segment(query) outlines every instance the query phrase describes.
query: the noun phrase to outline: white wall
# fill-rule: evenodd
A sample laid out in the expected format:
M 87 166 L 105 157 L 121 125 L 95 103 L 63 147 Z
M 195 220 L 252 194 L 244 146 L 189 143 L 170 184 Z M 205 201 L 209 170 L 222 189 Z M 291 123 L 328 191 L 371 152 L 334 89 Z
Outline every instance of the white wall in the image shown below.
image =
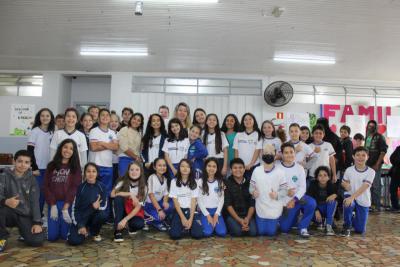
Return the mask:
M 76 103 L 109 103 L 110 99 L 111 77 L 100 77 L 80 76 L 76 76 L 76 78 L 69 77 L 71 84 L 71 94 L 69 106 L 75 106 Z

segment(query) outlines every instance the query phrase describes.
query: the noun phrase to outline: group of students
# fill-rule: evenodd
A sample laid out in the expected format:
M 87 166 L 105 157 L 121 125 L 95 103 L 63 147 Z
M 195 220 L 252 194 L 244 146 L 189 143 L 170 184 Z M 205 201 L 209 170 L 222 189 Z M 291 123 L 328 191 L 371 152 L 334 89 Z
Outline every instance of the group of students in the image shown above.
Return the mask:
M 240 122 L 234 114 L 227 114 L 220 129 L 218 115 L 195 109 L 192 125 L 189 106 L 180 102 L 175 109 L 174 118 L 170 119 L 168 107 L 161 106 L 158 113 L 150 115 L 145 131 L 143 115 L 125 107 L 122 113 L 122 121 L 107 109 L 92 108 L 80 117 L 75 108 L 68 108 L 63 116 L 64 122 L 55 120 L 53 113 L 45 108 L 38 111 L 28 142 L 27 150 L 20 150 L 14 156 L 15 166 L 0 175 L 0 251 L 4 250 L 9 235 L 6 226 L 17 226 L 20 231 L 20 239 L 33 246 L 41 245 L 44 239 L 42 221 L 47 220 L 47 239 L 52 242 L 62 238 L 72 245 L 80 245 L 90 235 L 94 241 L 102 241 L 100 231 L 103 224 L 110 220 L 114 225 L 114 241 L 122 242 L 125 228 L 131 236 L 138 231 L 152 226 L 161 231 L 168 231 L 171 239 L 178 239 L 187 234 L 195 238 L 207 237 L 214 234 L 218 236 L 265 235 L 274 236 L 279 228 L 285 234 L 295 226 L 302 237 L 309 237 L 308 227 L 312 221 L 326 229 L 326 235 L 334 235 L 334 225 L 333 216 L 338 205 L 343 203 L 344 211 L 343 235 L 349 236 L 352 226 L 358 233 L 365 233 L 369 207 L 371 203 L 370 188 L 375 176 L 375 171 L 366 165 L 369 152 L 362 146 L 355 148 L 351 157 L 354 161 L 345 171 L 342 179 L 337 177 L 335 151 L 332 145 L 324 140 L 326 128 L 318 124 L 311 130 L 312 142 L 306 143 L 309 138 L 298 124 L 294 123 L 289 128 L 290 141 L 286 141 L 285 132 L 281 129 L 276 130 L 272 121 L 264 121 L 259 129 L 255 116 L 250 113 L 244 114 Z M 45 202 L 47 206 L 47 215 L 43 217 Z M 343 198 L 340 188 L 345 191 Z

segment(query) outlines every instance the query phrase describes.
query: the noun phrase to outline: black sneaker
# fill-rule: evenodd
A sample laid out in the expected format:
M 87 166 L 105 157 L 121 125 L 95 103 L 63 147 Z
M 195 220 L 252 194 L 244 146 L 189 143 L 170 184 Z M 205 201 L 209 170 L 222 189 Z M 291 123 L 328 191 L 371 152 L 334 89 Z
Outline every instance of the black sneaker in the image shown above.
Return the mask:
M 123 237 L 122 232 L 115 232 L 114 237 L 114 242 L 122 242 L 124 241 Z
M 350 228 L 343 228 L 342 233 L 341 231 L 341 236 L 345 237 L 349 237 L 351 236 L 351 232 Z
M 6 248 L 7 240 L 5 239 L 0 239 L 0 253 L 4 252 L 5 248 Z

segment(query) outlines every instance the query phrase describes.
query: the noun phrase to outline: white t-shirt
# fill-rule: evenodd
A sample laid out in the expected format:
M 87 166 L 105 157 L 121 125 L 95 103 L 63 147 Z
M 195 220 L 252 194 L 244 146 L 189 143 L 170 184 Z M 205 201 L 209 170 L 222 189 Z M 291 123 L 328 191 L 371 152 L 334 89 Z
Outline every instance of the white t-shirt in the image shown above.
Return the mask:
M 252 175 L 250 183 L 250 194 L 256 187 L 260 195 L 255 199 L 255 207 L 257 215 L 261 218 L 266 219 L 276 219 L 281 216 L 284 204 L 285 204 L 283 200 L 278 198 L 278 200 L 270 198 L 269 193 L 273 191 L 278 192 L 282 190 L 286 190 L 287 186 L 285 175 L 282 169 L 275 166 L 271 171 L 267 172 L 264 171 L 264 166 L 263 165 L 256 167 Z
M 82 152 L 86 152 L 88 149 L 87 143 L 85 135 L 81 132 L 75 129 L 72 133 L 68 133 L 63 129 L 60 130 L 57 130 L 54 134 L 51 142 L 50 147 L 53 150 L 57 150 L 58 145 L 64 140 L 69 138 L 75 141 L 79 153 L 81 168 L 83 168 L 86 163 L 86 158 L 84 159 L 81 158 Z M 86 153 L 84 153 L 85 155 L 86 157 Z
M 177 199 L 179 203 L 181 208 L 190 208 L 191 204 L 191 199 L 193 198 L 197 198 L 198 196 L 198 187 L 197 187 L 193 190 L 190 189 L 188 185 L 183 185 L 182 183 L 180 187 L 179 188 L 176 184 L 176 179 L 173 179 L 171 182 L 169 197 L 171 198 L 175 198 Z
M 244 161 L 245 165 L 248 165 L 251 161 L 253 157 L 254 153 L 257 148 L 258 141 L 258 132 L 254 131 L 250 134 L 248 134 L 244 131 L 245 132 L 240 132 L 235 135 L 234 141 L 233 148 L 237 150 L 238 150 L 238 157 L 242 159 Z M 256 165 L 259 163 L 259 159 L 257 158 L 256 162 L 253 164 Z
M 161 135 L 158 136 L 152 139 L 152 147 L 148 149 L 148 162 L 152 162 L 159 157 L 159 151 L 160 147 Z
M 35 127 L 30 133 L 28 139 L 28 145 L 30 146 L 34 146 L 34 154 L 36 161 L 36 163 L 39 169 L 46 169 L 48 164 L 50 160 L 50 145 L 53 135 L 53 133 L 49 131 L 45 132 L 39 127 Z
M 295 149 L 299 146 L 303 147 L 302 148 L 301 151 L 297 152 L 295 158 L 296 158 L 296 162 L 303 166 L 305 166 L 306 162 L 306 158 L 312 157 L 313 155 L 313 150 L 310 148 L 311 147 L 302 141 L 298 141 L 296 142 L 290 142 L 294 145 Z
M 89 160 L 99 166 L 104 167 L 112 167 L 113 157 L 113 152 L 114 151 L 106 149 L 108 150 L 96 151 L 90 151 L 89 154 Z M 117 140 L 117 137 L 114 131 L 110 129 L 107 129 L 107 131 L 102 130 L 100 127 L 96 127 L 91 130 L 89 136 L 89 142 L 106 142 L 108 143 L 114 140 Z
M 207 145 L 206 145 L 208 153 L 208 157 L 224 158 L 224 151 L 223 153 L 224 148 L 228 147 L 229 145 L 224 132 L 221 132 L 221 142 L 222 140 L 221 152 L 217 154 L 216 155 L 215 140 L 216 135 L 214 132 L 213 134 L 209 133 L 207 137 Z
M 165 140 L 164 145 L 162 150 L 166 153 L 168 153 L 170 159 L 173 164 L 177 164 L 178 163 L 183 159 L 187 157 L 188 150 L 190 145 L 189 138 L 185 138 L 184 140 L 178 141 L 168 141 L 168 139 Z
M 343 180 L 350 182 L 351 189 L 347 192 L 345 192 L 345 196 L 348 193 L 351 195 L 355 193 L 365 182 L 371 187 L 375 176 L 375 172 L 372 168 L 368 167 L 363 171 L 358 171 L 354 165 L 347 168 L 344 174 Z M 358 204 L 364 207 L 371 207 L 371 193 L 369 189 L 366 189 L 361 195 L 356 198 Z
M 280 152 L 281 148 L 281 144 L 282 144 L 281 140 L 277 137 L 274 137 L 270 138 L 264 138 L 259 141 L 258 140 L 257 149 L 261 149 L 260 157 L 259 158 L 260 162 L 262 162 L 262 157 L 264 146 L 268 144 L 273 145 L 276 151 L 276 155 L 277 154 Z
M 129 192 L 135 194 L 133 195 L 138 196 L 138 192 L 139 192 L 138 190 L 139 186 L 138 188 L 138 183 L 136 184 L 130 184 L 129 191 Z M 114 189 L 117 190 L 121 189 L 122 185 L 123 187 L 123 182 L 121 181 L 115 185 Z
M 208 182 L 207 181 L 209 190 L 208 191 L 208 196 L 207 194 L 203 194 L 203 182 L 202 178 L 197 180 L 198 190 L 198 205 L 200 209 L 204 216 L 210 215 L 206 208 L 217 208 L 216 212 L 219 216 L 223 207 L 224 201 L 224 192 L 222 188 L 222 191 L 218 185 L 218 181 L 216 180 L 215 179 L 212 183 Z
M 287 196 L 285 203 L 286 205 L 292 198 L 297 197 L 299 200 L 305 195 L 306 191 L 306 178 L 304 168 L 299 164 L 295 162 L 291 166 L 287 166 L 285 165 L 280 161 L 277 163 L 277 167 L 281 169 L 284 173 L 287 184 L 287 188 L 290 189 L 295 188 L 295 195 L 292 197 Z
M 334 149 L 330 142 L 323 142 L 319 144 L 317 144 L 313 143 L 309 144 L 310 148 L 315 152 L 312 153 L 314 153 L 309 165 L 310 167 L 310 176 L 314 177 L 314 173 L 316 169 L 320 166 L 325 166 L 330 167 L 329 160 L 330 156 L 332 156 L 336 154 Z M 320 147 L 320 152 L 317 153 L 314 151 L 316 147 Z
M 165 177 L 163 183 L 160 182 L 160 180 L 156 174 L 153 174 L 149 176 L 148 181 L 148 194 L 153 193 L 157 201 L 159 201 L 163 199 L 163 197 L 168 195 L 167 179 Z M 149 203 L 152 203 L 150 197 L 148 196 L 146 201 Z

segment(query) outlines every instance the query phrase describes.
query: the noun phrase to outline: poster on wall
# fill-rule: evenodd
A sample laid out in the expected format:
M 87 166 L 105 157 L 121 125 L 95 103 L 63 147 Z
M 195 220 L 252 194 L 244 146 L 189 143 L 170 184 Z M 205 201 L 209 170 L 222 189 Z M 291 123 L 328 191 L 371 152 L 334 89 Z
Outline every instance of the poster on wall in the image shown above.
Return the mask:
M 387 116 L 387 136 L 390 137 L 396 138 L 400 138 L 400 116 Z
M 29 104 L 11 104 L 10 128 L 10 135 L 13 136 L 27 136 L 28 134 L 32 128 L 33 123 L 35 114 L 35 105 Z
M 364 134 L 367 124 L 367 117 L 364 115 L 346 115 L 346 125 L 347 125 L 351 127 L 351 131 L 350 136 L 353 137 L 355 133 L 360 133 Z

